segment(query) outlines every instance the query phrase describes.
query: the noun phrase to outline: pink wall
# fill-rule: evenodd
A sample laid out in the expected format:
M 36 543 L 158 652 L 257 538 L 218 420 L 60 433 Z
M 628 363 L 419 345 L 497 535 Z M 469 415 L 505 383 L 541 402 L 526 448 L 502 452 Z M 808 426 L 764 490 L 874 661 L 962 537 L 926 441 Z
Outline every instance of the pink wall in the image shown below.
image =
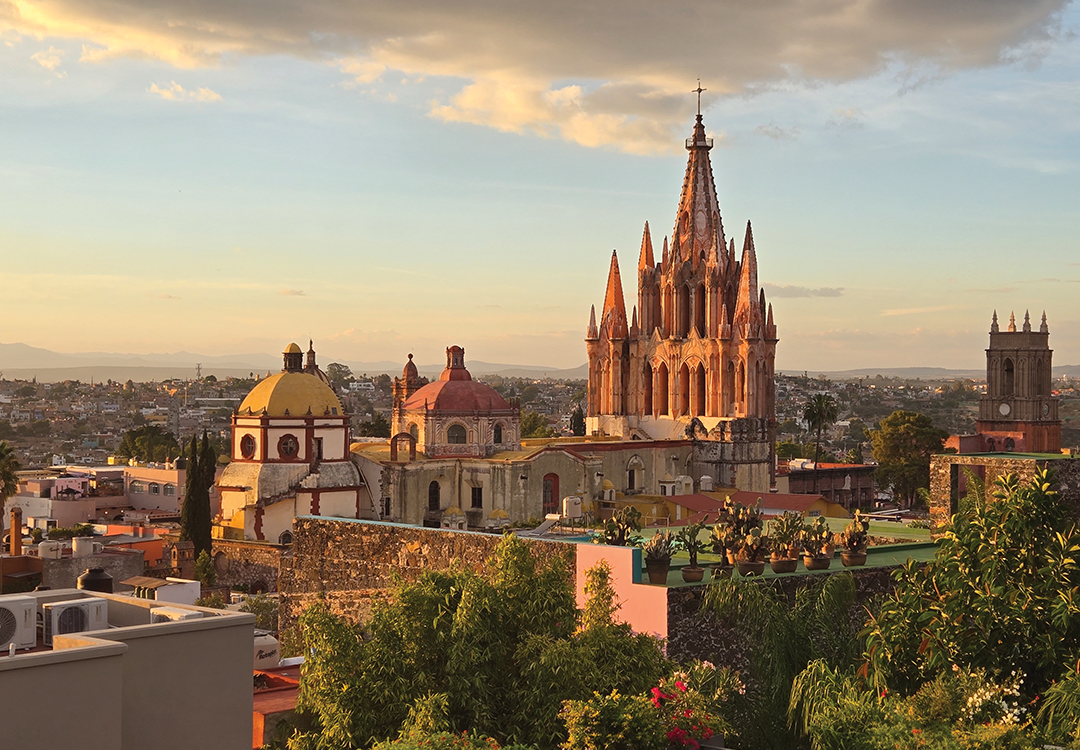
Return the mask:
M 584 592 L 586 570 L 594 566 L 602 560 L 607 560 L 611 568 L 611 581 L 616 593 L 617 601 L 620 606 L 616 614 L 616 618 L 629 624 L 635 632 L 646 633 L 662 638 L 667 638 L 668 607 L 667 602 L 667 587 L 634 582 L 635 566 L 640 577 L 640 551 L 633 548 L 591 544 L 577 544 L 576 549 L 576 580 L 577 602 L 579 608 L 584 606 L 586 600 Z

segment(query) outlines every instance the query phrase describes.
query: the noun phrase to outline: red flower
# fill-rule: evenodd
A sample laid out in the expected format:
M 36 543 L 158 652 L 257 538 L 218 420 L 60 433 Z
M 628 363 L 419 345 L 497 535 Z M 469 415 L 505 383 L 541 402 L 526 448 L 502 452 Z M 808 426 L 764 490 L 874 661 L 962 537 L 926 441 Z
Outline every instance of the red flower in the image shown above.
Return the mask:
M 676 688 L 681 692 L 687 692 L 687 686 L 681 681 L 676 681 L 675 684 Z

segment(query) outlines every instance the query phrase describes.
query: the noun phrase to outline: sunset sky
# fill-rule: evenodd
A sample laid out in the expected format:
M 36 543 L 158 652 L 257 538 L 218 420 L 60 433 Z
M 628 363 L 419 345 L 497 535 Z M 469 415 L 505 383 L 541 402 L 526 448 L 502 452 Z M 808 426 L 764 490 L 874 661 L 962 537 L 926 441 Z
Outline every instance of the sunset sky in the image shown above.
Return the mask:
M 982 365 L 991 312 L 1047 311 L 1056 364 L 1080 364 L 1080 10 L 1051 0 L 847 0 L 737 2 L 409 0 L 397 2 L 149 0 L 14 0 L 0 3 L 0 239 L 4 304 L 0 339 L 63 351 L 243 353 L 278 352 L 287 341 L 314 338 L 324 359 L 438 361 L 447 344 L 463 344 L 472 360 L 566 367 L 581 365 L 590 304 L 601 304 L 611 249 L 619 251 L 628 306 L 633 305 L 636 257 L 646 219 L 658 244 L 674 223 L 698 76 L 706 90 L 703 106 L 723 220 L 729 237 L 752 219 L 761 280 L 774 305 L 779 334 L 777 369 Z

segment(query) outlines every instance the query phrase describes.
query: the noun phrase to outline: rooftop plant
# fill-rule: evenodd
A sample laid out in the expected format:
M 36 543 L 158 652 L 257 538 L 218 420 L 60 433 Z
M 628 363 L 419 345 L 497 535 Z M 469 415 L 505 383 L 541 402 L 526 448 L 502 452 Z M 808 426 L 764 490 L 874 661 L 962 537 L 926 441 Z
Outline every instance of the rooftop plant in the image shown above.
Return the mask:
M 659 531 L 641 545 L 641 548 L 647 562 L 654 562 L 669 563 L 675 550 L 675 536 L 670 532 Z
M 805 554 L 815 557 L 825 557 L 825 546 L 832 543 L 833 535 L 824 516 L 818 516 L 812 523 L 803 526 L 801 537 L 804 548 Z
M 597 543 L 602 543 L 617 546 L 633 546 L 639 539 L 634 533 L 641 530 L 641 512 L 631 505 L 627 505 L 614 513 L 611 518 L 606 520 L 601 529 L 601 535 L 593 539 Z
M 769 549 L 770 540 L 767 535 L 763 534 L 760 528 L 753 528 L 739 540 L 736 552 L 737 559 L 746 562 L 757 562 L 764 561 Z
M 843 532 L 840 536 L 840 541 L 845 551 L 852 554 L 865 552 L 868 545 L 868 537 L 869 521 L 862 516 L 859 510 L 856 510 L 854 517 L 850 523 L 846 526 Z
M 799 542 L 803 526 L 803 522 L 801 514 L 795 511 L 785 511 L 782 515 L 769 522 L 770 532 L 776 551 L 782 553 L 786 552 L 793 556 L 792 548 Z
M 677 544 L 682 550 L 686 551 L 689 557 L 689 567 L 698 568 L 698 555 L 708 547 L 708 543 L 700 539 L 701 533 L 711 528 L 704 521 L 688 524 L 680 530 L 677 536 Z

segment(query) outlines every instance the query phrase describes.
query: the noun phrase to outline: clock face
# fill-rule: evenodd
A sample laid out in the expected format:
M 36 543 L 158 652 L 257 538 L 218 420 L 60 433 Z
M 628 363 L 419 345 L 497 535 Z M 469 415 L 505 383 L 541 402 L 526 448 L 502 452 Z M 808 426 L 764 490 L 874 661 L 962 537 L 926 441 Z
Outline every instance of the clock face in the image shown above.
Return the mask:
M 1008 416 L 1011 411 L 1010 405 L 1006 403 L 1002 403 L 999 407 L 999 411 L 1002 416 Z

